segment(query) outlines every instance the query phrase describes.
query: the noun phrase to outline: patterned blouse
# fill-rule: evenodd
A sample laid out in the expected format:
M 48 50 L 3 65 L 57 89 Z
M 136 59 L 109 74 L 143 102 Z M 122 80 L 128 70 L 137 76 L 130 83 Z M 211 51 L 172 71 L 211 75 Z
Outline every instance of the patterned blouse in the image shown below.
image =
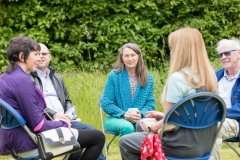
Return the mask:
M 133 97 L 136 89 L 137 83 L 137 79 L 135 74 L 129 74 L 129 80 L 131 88 L 131 99 Z

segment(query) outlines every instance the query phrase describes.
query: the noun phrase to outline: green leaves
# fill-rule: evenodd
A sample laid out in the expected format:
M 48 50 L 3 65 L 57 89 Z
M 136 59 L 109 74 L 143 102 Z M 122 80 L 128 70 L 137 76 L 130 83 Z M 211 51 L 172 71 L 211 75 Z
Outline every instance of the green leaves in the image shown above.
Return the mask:
M 46 43 L 50 48 L 53 57 L 51 65 L 55 68 L 62 70 L 81 68 L 89 68 L 109 69 L 117 58 L 118 50 L 124 43 L 131 42 L 135 42 L 140 46 L 143 53 L 146 64 L 156 67 L 162 66 L 163 61 L 168 60 L 169 54 L 167 37 L 171 32 L 182 27 L 193 27 L 199 29 L 203 36 L 208 52 L 210 58 L 215 57 L 215 47 L 218 41 L 223 38 L 240 37 L 240 5 L 239 0 L 215 0 L 211 1 L 191 0 L 137 0 L 76 0 L 72 1 L 68 0 L 48 0 L 44 1 L 32 0 L 19 1 L 15 0 L 2 0 L 0 7 L 0 54 L 3 61 L 0 61 L 0 69 L 6 65 L 5 54 L 8 42 L 13 37 L 20 34 L 24 34 L 42 43 Z

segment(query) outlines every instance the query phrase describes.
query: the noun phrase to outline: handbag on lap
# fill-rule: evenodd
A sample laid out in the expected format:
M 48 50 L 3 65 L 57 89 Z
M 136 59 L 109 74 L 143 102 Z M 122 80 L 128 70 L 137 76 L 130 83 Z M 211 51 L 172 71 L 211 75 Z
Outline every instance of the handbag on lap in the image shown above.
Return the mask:
M 81 149 L 80 145 L 77 141 L 73 133 L 69 128 L 61 127 L 59 128 L 57 128 L 45 131 L 38 134 L 37 135 L 37 144 L 40 158 L 42 159 L 40 160 L 48 160 L 53 158 L 59 156 L 63 155 L 68 154 L 79 151 Z

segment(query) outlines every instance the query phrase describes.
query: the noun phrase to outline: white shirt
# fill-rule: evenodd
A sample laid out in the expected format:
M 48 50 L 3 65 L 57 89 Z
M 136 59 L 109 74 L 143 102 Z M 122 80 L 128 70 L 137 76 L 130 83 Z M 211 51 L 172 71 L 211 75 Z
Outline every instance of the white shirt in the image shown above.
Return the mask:
M 62 105 L 57 94 L 52 82 L 49 75 L 50 73 L 50 71 L 47 67 L 47 76 L 44 75 L 42 71 L 38 69 L 36 70 L 38 75 L 40 78 L 42 83 L 43 89 L 44 98 L 46 102 L 47 107 L 57 112 L 58 113 L 64 113 L 64 110 Z

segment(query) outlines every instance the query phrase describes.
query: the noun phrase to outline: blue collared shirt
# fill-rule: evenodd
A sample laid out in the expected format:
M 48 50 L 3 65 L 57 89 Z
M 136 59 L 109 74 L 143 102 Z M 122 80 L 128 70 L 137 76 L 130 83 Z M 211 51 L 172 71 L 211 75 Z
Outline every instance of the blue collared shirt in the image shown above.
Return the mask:
M 231 101 L 231 97 L 232 89 L 239 75 L 239 71 L 233 78 L 229 79 L 227 75 L 226 70 L 224 70 L 224 75 L 220 80 L 218 83 L 219 95 L 224 101 L 226 103 L 226 107 L 229 108 L 233 107 L 232 106 Z

